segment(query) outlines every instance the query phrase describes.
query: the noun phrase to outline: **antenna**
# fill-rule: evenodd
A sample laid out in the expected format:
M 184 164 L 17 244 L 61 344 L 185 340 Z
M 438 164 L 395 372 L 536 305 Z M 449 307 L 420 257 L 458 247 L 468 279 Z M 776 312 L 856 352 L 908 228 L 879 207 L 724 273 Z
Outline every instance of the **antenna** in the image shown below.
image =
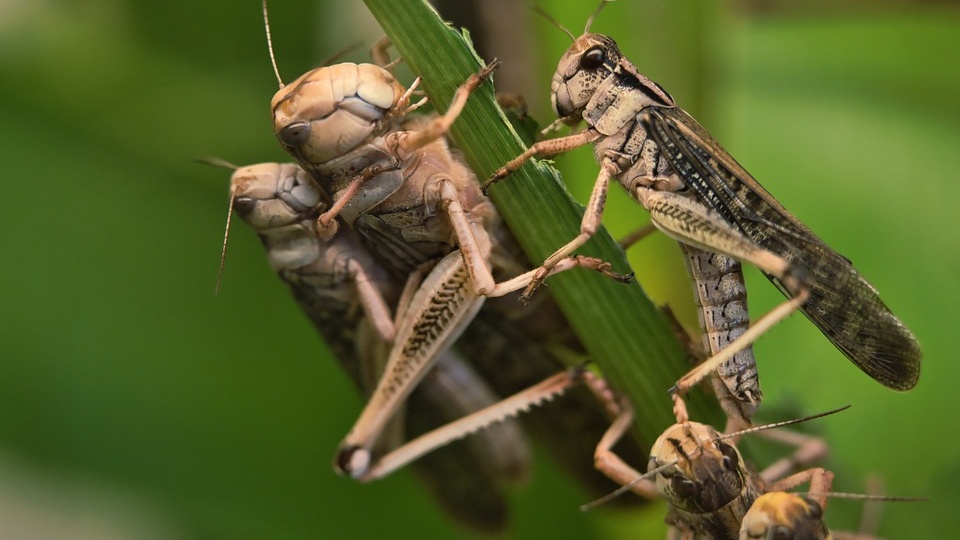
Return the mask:
M 576 38 L 571 32 L 548 13 L 536 4 L 533 8 L 534 12 L 542 16 L 551 23 L 559 29 L 569 37 L 570 37 L 571 41 L 576 42 Z
M 275 58 L 269 21 L 267 4 L 267 0 L 262 0 L 262 7 L 264 23 L 269 55 L 270 57 L 272 67 L 280 89 L 284 88 L 284 84 L 280 75 Z
M 823 417 L 838 413 L 850 408 L 850 404 L 842 407 L 816 414 L 796 419 L 758 426 L 731 433 L 719 435 L 714 441 L 737 437 L 746 434 L 753 433 L 765 430 L 792 425 Z
M 225 265 L 229 233 L 231 226 L 233 211 L 233 207 L 235 196 L 235 186 L 231 183 L 228 212 L 222 246 L 219 266 L 215 288 L 215 294 L 219 294 Z M 212 166 L 225 168 L 236 171 L 239 167 L 227 161 L 213 157 L 206 157 L 204 158 L 197 158 L 195 161 Z
M 586 512 L 606 503 L 615 498 L 627 492 L 635 485 L 643 480 L 653 476 L 660 472 L 676 465 L 676 461 L 669 462 L 650 470 L 628 483 L 608 494 L 593 501 L 587 503 L 580 506 L 581 512 Z
M 605 5 L 614 0 L 601 0 L 601 2 L 588 19 L 586 23 L 585 28 L 583 33 L 587 34 L 595 18 L 601 11 Z
M 227 252 L 228 238 L 230 230 L 233 212 L 233 207 L 235 196 L 235 188 L 232 184 L 230 191 L 229 205 L 222 245 L 220 260 L 215 287 L 215 295 L 219 294 L 221 286 L 224 271 L 226 254 Z

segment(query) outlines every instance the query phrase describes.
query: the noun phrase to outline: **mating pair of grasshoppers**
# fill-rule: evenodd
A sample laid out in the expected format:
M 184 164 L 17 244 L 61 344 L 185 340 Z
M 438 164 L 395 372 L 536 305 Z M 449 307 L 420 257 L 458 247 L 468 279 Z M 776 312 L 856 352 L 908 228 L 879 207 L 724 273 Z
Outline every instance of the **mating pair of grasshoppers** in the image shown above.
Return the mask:
M 532 156 L 594 142 L 602 169 L 578 238 L 554 253 L 538 272 L 496 284 L 497 269 L 508 275 L 523 266 L 499 229 L 492 207 L 479 193 L 469 170 L 453 156 L 441 138 L 488 71 L 484 69 L 462 86 L 446 113 L 430 121 L 406 118 L 418 106 L 388 72 L 369 65 L 342 64 L 306 74 L 274 97 L 274 133 L 311 176 L 306 182 L 318 193 L 299 210 L 309 242 L 339 257 L 333 243 L 344 235 L 335 216 L 358 235 L 366 248 L 348 247 L 348 254 L 363 251 L 391 273 L 397 290 L 415 268 L 428 274 L 422 282 L 410 281 L 390 329 L 389 301 L 369 301 L 366 278 L 355 279 L 355 297 L 389 349 L 387 369 L 364 414 L 341 448 L 338 468 L 361 479 L 372 479 L 413 458 L 405 453 L 397 463 L 375 459 L 375 442 L 410 391 L 480 310 L 484 297 L 528 286 L 528 294 L 551 272 L 581 265 L 611 273 L 602 260 L 569 257 L 597 231 L 607 184 L 616 176 L 651 214 L 656 225 L 684 243 L 701 302 L 706 340 L 713 357 L 680 381 L 674 398 L 679 422 L 687 421 L 682 393 L 719 368 L 714 387 L 733 424 L 748 424 L 761 396 L 749 344 L 765 329 L 799 307 L 863 370 L 887 386 L 905 390 L 915 384 L 919 371 L 919 350 L 914 339 L 848 262 L 827 247 L 771 198 L 695 121 L 674 105 L 668 94 L 636 71 L 607 36 L 585 33 L 562 59 L 552 88 L 554 107 L 561 119 L 586 119 L 591 128 L 572 137 L 538 143 L 498 173 L 499 179 Z M 757 264 L 792 298 L 752 328 L 745 329 L 746 312 L 737 258 Z M 515 411 L 519 406 L 502 406 L 456 433 L 464 434 Z M 567 377 L 548 389 L 536 388 L 529 399 L 535 401 L 566 387 L 575 377 Z M 556 309 L 539 306 L 536 319 L 563 321 Z M 352 272 L 347 265 L 340 275 L 369 275 Z M 446 434 L 426 446 L 443 444 Z M 272 256 L 277 245 L 264 241 Z M 850 301 L 856 301 L 856 314 L 851 316 Z M 277 199 L 290 192 L 278 188 Z
M 471 171 L 453 154 L 442 136 L 472 91 L 484 81 L 489 69 L 472 76 L 457 92 L 456 105 L 441 116 L 423 117 L 408 115 L 423 102 L 411 104 L 412 90 L 403 88 L 383 65 L 349 63 L 315 69 L 288 85 L 282 85 L 272 105 L 276 136 L 298 161 L 300 166 L 267 164 L 237 169 L 232 180 L 232 208 L 259 232 L 271 262 L 357 382 L 369 393 L 368 405 L 338 451 L 337 469 L 364 482 L 378 478 L 436 447 L 528 408 L 531 401 L 550 399 L 566 390 L 579 375 L 564 371 L 564 358 L 585 358 L 585 352 L 548 296 L 518 315 L 513 300 L 484 302 L 523 287 L 530 280 L 521 273 L 526 263 L 509 231 L 502 227 L 493 206 L 482 195 Z M 604 491 L 611 485 L 589 465 L 593 441 L 600 436 L 606 423 L 602 408 L 583 392 L 566 397 L 553 426 L 537 420 L 532 426 L 584 481 Z M 419 383 L 423 394 L 440 397 L 458 393 L 463 402 L 438 416 L 446 418 L 471 411 L 474 415 L 397 448 L 383 442 L 408 396 Z M 472 443 L 474 459 L 493 462 L 491 466 L 470 471 L 463 464 L 463 454 L 442 453 L 433 463 L 452 463 L 464 478 L 458 485 L 470 485 L 468 478 L 492 468 L 516 475 L 524 469 L 514 451 L 501 459 L 489 436 Z M 502 505 L 489 504 L 467 511 L 476 504 L 451 502 L 468 522 L 491 530 L 504 520 Z M 406 423 L 426 424 L 438 414 L 425 411 L 424 398 L 413 400 Z M 613 276 L 605 262 L 572 256 L 559 269 L 585 266 Z M 488 409 L 490 392 L 479 391 L 492 386 L 502 396 L 532 385 L 531 391 Z M 571 438 L 555 425 L 576 419 L 582 437 Z M 463 361 L 447 351 L 459 339 L 461 354 L 480 375 L 471 375 Z M 445 386 L 438 381 L 455 369 L 461 375 L 455 387 Z M 508 421 L 504 445 L 523 445 Z M 482 493 L 461 496 L 500 502 L 493 487 Z M 449 498 L 452 489 L 440 489 L 441 498 Z M 467 394 L 482 394 L 483 399 L 466 400 Z M 478 482 L 488 488 L 494 481 Z

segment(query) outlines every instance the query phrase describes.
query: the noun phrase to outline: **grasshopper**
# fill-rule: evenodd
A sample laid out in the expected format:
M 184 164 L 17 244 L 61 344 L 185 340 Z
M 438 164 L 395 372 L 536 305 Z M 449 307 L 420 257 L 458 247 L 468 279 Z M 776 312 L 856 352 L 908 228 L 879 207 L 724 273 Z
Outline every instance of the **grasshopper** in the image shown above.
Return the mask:
M 656 83 L 644 76 L 620 51 L 612 37 L 589 32 L 590 21 L 583 35 L 575 37 L 568 32 L 574 43 L 561 58 L 551 86 L 551 102 L 560 122 L 573 125 L 585 120 L 587 127 L 577 134 L 538 142 L 492 175 L 485 188 L 502 179 L 532 157 L 556 154 L 593 143 L 600 171 L 582 221 L 579 235 L 548 258 L 527 290 L 528 296 L 556 263 L 588 241 L 599 226 L 610 181 L 615 178 L 639 204 L 649 211 L 653 224 L 683 245 L 696 284 L 707 340 L 713 356 L 679 380 L 672 389 L 678 420 L 687 419 L 682 394 L 707 376 L 717 371 L 731 400 L 720 398 L 730 419 L 747 425 L 761 398 L 753 355 L 745 350 L 760 334 L 799 308 L 854 364 L 879 383 L 896 390 L 909 390 L 919 378 L 921 351 L 913 335 L 881 300 L 877 292 L 852 265 L 793 216 Z M 789 299 L 744 330 L 746 306 L 740 269 L 735 259 L 757 265 Z
M 338 227 L 335 216 L 358 232 L 387 265 L 398 275 L 407 275 L 422 263 L 440 258 L 458 247 L 465 261 L 473 288 L 481 295 L 493 294 L 495 285 L 483 254 L 489 250 L 483 221 L 492 210 L 466 166 L 454 157 L 442 136 L 462 109 L 468 96 L 492 71 L 493 65 L 469 79 L 458 92 L 456 100 L 445 115 L 429 120 L 405 117 L 422 103 L 409 104 L 414 87 L 405 90 L 389 71 L 377 65 L 347 63 L 314 69 L 279 90 L 271 102 L 275 134 L 285 149 L 311 174 L 320 190 L 334 203 L 318 220 L 321 232 Z M 367 238 L 389 237 L 412 248 L 393 253 L 394 246 Z M 414 260 L 407 259 L 411 250 L 420 256 Z
M 266 163 L 236 169 L 231 180 L 231 208 L 260 236 L 271 266 L 288 286 L 301 309 L 315 325 L 360 391 L 369 396 L 381 374 L 388 344 L 396 334 L 388 306 L 397 300 L 400 284 L 372 259 L 347 229 L 330 238 L 322 239 L 315 229 L 320 197 L 304 173 L 297 165 Z M 473 527 L 492 532 L 505 527 L 507 508 L 499 481 L 517 481 L 525 475 L 530 450 L 517 422 L 508 419 L 461 443 L 424 458 L 415 467 L 442 506 L 461 521 Z M 490 406 L 501 399 L 461 357 L 447 350 L 406 402 L 406 416 L 398 417 L 387 430 L 389 436 L 374 450 L 378 454 L 389 454 L 403 438 L 411 439 L 437 426 Z M 405 424 L 405 434 L 397 431 Z

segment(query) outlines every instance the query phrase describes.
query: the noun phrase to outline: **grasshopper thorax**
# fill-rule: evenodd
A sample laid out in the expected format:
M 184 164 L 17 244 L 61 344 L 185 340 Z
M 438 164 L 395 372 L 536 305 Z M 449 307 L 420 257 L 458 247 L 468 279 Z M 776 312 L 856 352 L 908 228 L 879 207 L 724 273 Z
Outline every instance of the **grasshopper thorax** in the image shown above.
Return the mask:
M 343 63 L 312 70 L 278 91 L 271 101 L 274 131 L 281 144 L 293 155 L 313 163 L 323 163 L 344 155 L 380 133 L 386 127 L 382 121 L 404 94 L 405 89 L 387 70 L 372 64 Z

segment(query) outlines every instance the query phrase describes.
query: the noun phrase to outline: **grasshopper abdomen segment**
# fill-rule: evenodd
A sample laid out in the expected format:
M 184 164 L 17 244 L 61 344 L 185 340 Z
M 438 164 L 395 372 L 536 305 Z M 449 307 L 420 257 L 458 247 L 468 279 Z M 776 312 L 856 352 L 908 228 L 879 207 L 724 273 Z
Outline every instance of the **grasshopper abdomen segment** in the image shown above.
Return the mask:
M 740 263 L 732 257 L 706 251 L 684 244 L 680 244 L 687 259 L 687 268 L 693 284 L 700 326 L 703 331 L 703 349 L 713 355 L 717 354 L 745 332 L 750 323 L 747 305 L 747 293 Z M 732 358 L 718 367 L 716 376 L 712 378 L 715 392 L 728 417 L 742 424 L 747 424 L 756 411 L 762 399 L 757 369 L 752 344 L 735 353 Z

